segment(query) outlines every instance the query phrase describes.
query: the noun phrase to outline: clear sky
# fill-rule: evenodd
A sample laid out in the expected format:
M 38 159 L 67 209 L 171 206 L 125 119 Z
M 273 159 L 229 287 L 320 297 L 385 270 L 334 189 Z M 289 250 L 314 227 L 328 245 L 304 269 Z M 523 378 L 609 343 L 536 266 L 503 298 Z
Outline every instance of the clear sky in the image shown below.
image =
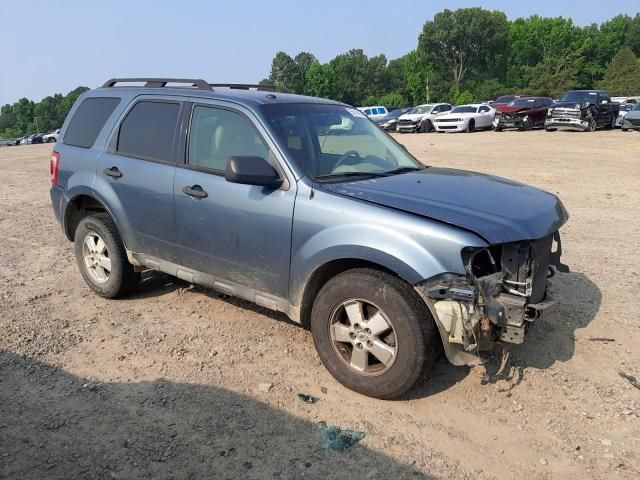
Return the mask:
M 271 60 L 279 49 L 294 54 L 303 50 L 314 53 L 322 63 L 352 48 L 362 48 L 367 55 L 385 54 L 391 60 L 414 49 L 424 21 L 443 9 L 476 6 L 504 11 L 510 19 L 534 14 L 571 17 L 579 25 L 601 22 L 621 13 L 633 15 L 640 11 L 640 0 L 445 0 L 313 0 L 229 0 L 223 1 L 167 0 L 65 0 L 53 1 L 21 0 L 1 0 L 0 5 L 0 42 L 3 54 L 0 70 L 0 105 L 25 97 L 36 100 L 57 92 L 65 93 L 79 85 L 95 87 L 114 76 L 163 76 L 203 78 L 211 82 L 256 82 L 268 75 Z

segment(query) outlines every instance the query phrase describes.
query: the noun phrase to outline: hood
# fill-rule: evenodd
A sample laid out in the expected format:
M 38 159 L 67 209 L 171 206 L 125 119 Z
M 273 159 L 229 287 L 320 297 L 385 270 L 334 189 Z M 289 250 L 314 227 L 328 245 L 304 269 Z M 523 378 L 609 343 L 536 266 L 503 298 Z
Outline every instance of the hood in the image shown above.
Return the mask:
M 393 123 L 398 121 L 398 117 L 384 117 L 380 119 L 375 122 L 380 125 L 389 123 Z
M 417 121 L 421 120 L 423 116 L 427 115 L 429 114 L 423 113 L 418 113 L 410 114 L 408 113 L 401 116 L 400 115 L 400 119 L 405 120 Z
M 467 113 L 450 113 L 442 114 L 437 116 L 437 119 L 447 119 L 462 118 L 462 119 L 475 117 L 479 114 L 477 113 L 465 112 Z
M 538 239 L 556 231 L 568 220 L 568 214 L 560 200 L 553 194 L 522 184 L 498 177 L 460 170 L 430 167 L 420 171 L 386 177 L 341 183 L 323 184 L 322 188 L 335 193 L 419 215 L 456 226 L 474 232 L 492 244 Z
M 526 106 L 511 106 L 505 105 L 496 109 L 498 112 L 503 113 L 514 113 L 526 111 L 530 110 L 534 107 Z
M 551 106 L 548 108 L 559 108 L 570 109 L 574 109 L 578 110 L 581 109 L 581 104 L 577 102 L 571 101 L 560 101 L 555 103 Z

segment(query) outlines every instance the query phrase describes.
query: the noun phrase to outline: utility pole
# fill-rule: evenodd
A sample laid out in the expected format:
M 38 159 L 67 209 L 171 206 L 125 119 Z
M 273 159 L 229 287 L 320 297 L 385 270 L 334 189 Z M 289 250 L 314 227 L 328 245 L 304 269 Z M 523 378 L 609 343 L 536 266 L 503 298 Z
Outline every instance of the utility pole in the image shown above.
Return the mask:
M 36 133 L 40 133 L 37 119 L 39 117 L 35 116 L 34 115 L 34 119 L 36 124 Z
M 427 72 L 426 79 L 426 84 L 425 88 L 426 92 L 426 103 L 430 103 L 430 96 L 429 79 L 429 75 Z

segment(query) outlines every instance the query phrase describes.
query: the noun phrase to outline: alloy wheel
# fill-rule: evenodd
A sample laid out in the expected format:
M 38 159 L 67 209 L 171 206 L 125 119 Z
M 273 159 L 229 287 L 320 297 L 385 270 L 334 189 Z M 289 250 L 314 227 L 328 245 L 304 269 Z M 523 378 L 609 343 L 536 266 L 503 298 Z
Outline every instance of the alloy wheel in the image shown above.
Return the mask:
M 111 273 L 111 261 L 104 241 L 96 232 L 88 232 L 83 241 L 83 257 L 86 270 L 92 280 L 98 283 L 105 283 L 109 280 Z
M 347 299 L 334 308 L 329 324 L 329 333 L 334 350 L 339 358 L 352 370 L 362 375 L 380 375 L 388 371 L 394 363 L 398 352 L 397 339 L 393 325 L 386 314 L 378 307 L 372 303 L 362 299 Z

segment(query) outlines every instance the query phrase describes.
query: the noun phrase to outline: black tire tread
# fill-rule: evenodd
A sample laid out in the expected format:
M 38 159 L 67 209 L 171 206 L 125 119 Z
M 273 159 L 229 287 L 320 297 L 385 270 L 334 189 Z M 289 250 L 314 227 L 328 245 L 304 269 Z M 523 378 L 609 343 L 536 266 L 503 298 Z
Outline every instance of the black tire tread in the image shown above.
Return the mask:
M 141 276 L 128 261 L 124 244 L 114 221 L 108 213 L 97 213 L 83 218 L 77 226 L 75 235 L 76 243 L 76 257 L 81 273 L 87 284 L 97 294 L 106 298 L 120 298 L 132 292 L 136 287 Z M 108 245 L 109 254 L 112 265 L 113 282 L 105 284 L 104 286 L 95 284 L 86 273 L 81 257 L 81 246 L 84 236 L 81 232 L 92 222 L 96 230 L 102 230 L 103 239 Z
M 372 378 L 379 378 L 388 376 L 393 370 L 379 377 L 368 377 L 352 375 L 356 379 L 342 378 L 334 373 L 336 369 L 320 356 L 323 363 L 339 382 L 351 389 L 372 397 L 383 399 L 392 399 L 401 396 L 414 386 L 419 379 L 428 374 L 442 348 L 436 342 L 440 339 L 436 325 L 427 306 L 414 289 L 401 279 L 386 272 L 370 268 L 355 268 L 336 275 L 325 284 L 316 297 L 312 312 L 312 331 L 316 348 L 320 351 L 318 332 L 319 325 L 326 326 L 327 318 L 316 318 L 322 303 L 327 301 L 324 296 L 331 291 L 332 286 L 337 284 L 354 285 L 370 284 L 373 289 L 385 288 L 392 291 L 384 295 L 397 294 L 408 307 L 412 313 L 409 321 L 412 327 L 418 329 L 416 333 L 420 338 L 417 342 L 417 351 L 413 352 L 414 368 L 407 372 L 402 372 L 394 378 L 389 378 L 382 387 L 367 388 L 366 382 Z M 335 362 L 341 362 L 336 357 Z

